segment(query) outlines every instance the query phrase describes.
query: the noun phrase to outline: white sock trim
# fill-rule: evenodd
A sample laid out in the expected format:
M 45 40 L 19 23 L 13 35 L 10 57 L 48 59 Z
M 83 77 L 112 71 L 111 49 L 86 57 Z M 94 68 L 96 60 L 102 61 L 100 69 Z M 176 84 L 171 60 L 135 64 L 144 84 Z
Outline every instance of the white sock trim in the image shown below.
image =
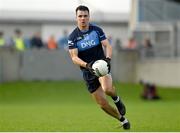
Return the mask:
M 120 123 L 123 125 L 126 123 L 128 123 L 128 121 L 125 117 L 125 120 L 122 122 Z
M 119 95 L 116 100 L 113 102 L 116 103 L 119 101 Z

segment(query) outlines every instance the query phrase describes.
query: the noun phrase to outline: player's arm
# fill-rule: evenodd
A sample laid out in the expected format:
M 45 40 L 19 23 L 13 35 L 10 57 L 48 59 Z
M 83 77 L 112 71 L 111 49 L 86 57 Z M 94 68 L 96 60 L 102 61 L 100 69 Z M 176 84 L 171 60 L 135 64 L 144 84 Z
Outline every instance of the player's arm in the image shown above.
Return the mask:
M 104 47 L 105 47 L 106 53 L 106 58 L 110 58 L 111 60 L 112 56 L 112 47 L 109 42 L 108 39 L 104 39 L 106 40 L 102 40 L 101 42 Z
M 108 63 L 108 67 L 109 73 L 111 69 L 111 65 L 112 51 L 112 47 L 109 42 L 108 39 L 105 39 L 101 41 L 102 44 L 105 48 L 106 54 L 106 58 L 104 60 Z
M 74 64 L 78 65 L 82 67 L 84 67 L 89 70 L 92 74 L 94 74 L 94 70 L 92 68 L 92 63 L 94 62 L 87 63 L 82 60 L 78 57 L 78 50 L 76 49 L 69 49 L 69 52 L 72 60 Z
M 73 48 L 75 49 L 69 49 L 70 56 L 74 64 L 78 65 L 82 67 L 86 67 L 86 65 L 87 63 L 82 60 L 78 57 L 78 52 L 77 48 Z

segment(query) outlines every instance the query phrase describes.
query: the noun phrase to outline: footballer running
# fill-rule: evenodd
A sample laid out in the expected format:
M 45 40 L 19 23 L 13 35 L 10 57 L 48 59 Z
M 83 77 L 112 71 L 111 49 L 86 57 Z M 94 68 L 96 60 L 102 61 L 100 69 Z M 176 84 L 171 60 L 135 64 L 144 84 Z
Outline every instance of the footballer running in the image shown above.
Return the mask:
M 123 127 L 125 129 L 130 129 L 130 125 L 129 121 L 125 118 L 126 110 L 125 106 L 120 98 L 117 94 L 114 87 L 112 82 L 112 78 L 110 72 L 111 68 L 111 64 L 110 64 L 112 56 L 112 48 L 105 35 L 105 34 L 101 28 L 97 26 L 92 24 L 89 22 L 90 18 L 90 13 L 88 7 L 81 5 L 76 8 L 76 16 L 77 26 L 68 37 L 68 44 L 70 56 L 74 64 L 78 65 L 83 73 L 83 77 L 89 91 L 93 98 L 103 111 L 104 111 L 111 116 L 117 119 Z M 92 68 L 92 64 L 97 60 L 99 60 L 102 59 L 106 61 L 108 65 L 109 72 L 106 76 L 98 77 L 94 74 L 94 70 Z M 110 96 L 113 100 L 117 108 L 115 108 L 109 104 L 108 100 L 106 99 L 106 95 Z M 105 52 L 104 53 L 103 47 L 105 48 Z

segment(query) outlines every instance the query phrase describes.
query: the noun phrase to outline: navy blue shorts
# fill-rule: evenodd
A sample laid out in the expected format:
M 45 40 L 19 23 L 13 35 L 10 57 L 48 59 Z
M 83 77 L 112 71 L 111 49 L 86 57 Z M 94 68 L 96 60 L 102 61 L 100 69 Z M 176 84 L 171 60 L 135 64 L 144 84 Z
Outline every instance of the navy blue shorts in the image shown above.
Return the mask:
M 98 77 L 92 74 L 87 70 L 82 70 L 83 74 L 83 79 L 85 80 L 86 84 L 87 87 L 89 92 L 92 93 L 96 91 L 99 87 L 100 85 L 100 81 L 99 83 Z

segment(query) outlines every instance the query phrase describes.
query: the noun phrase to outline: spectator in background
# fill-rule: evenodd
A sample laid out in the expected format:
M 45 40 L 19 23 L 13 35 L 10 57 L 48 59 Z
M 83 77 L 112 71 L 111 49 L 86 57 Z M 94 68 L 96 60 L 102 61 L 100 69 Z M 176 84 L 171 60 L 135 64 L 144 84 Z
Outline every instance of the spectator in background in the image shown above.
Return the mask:
M 1 30 L 0 32 L 0 47 L 4 47 L 6 42 L 5 43 L 4 34 Z
M 20 29 L 17 29 L 13 32 L 15 32 L 15 35 L 12 40 L 14 45 L 16 49 L 20 51 L 24 51 L 25 49 L 25 45 L 24 40 L 22 36 L 22 33 Z
M 115 44 L 115 48 L 118 52 L 119 51 L 122 49 L 122 44 L 120 39 L 118 39 L 120 38 L 116 39 Z
M 149 38 L 145 38 L 144 41 L 143 45 L 145 48 L 149 48 L 148 49 L 153 47 L 153 46 L 150 39 Z
M 149 57 L 153 57 L 154 55 L 153 45 L 152 44 L 150 38 L 146 38 L 143 40 L 143 44 L 140 46 L 141 54 L 144 56 Z
M 60 49 L 64 48 L 62 49 L 68 50 L 68 34 L 67 30 L 64 30 L 63 32 L 63 36 L 59 39 L 58 44 L 58 48 Z
M 7 38 L 6 41 L 6 47 L 12 49 L 16 48 L 15 47 L 14 45 L 15 45 L 13 40 L 13 36 L 11 36 Z
M 35 32 L 31 40 L 31 47 L 34 48 L 38 48 L 39 49 L 44 47 L 43 41 L 42 41 L 40 32 L 36 32 L 36 34 Z
M 127 47 L 125 48 L 130 49 L 136 49 L 137 47 L 137 43 L 134 37 L 130 37 L 132 38 L 129 38 L 127 45 Z
M 143 82 L 145 81 L 140 80 L 140 85 L 144 86 L 143 87 L 143 93 L 141 95 L 142 98 L 145 99 L 151 100 L 156 99 L 160 99 L 160 98 L 157 93 L 157 89 L 156 85 L 148 82 Z
M 54 35 L 51 35 L 48 40 L 47 45 L 48 49 L 54 50 L 52 49 L 57 49 L 57 45 Z
M 31 47 L 31 40 L 27 37 L 25 38 L 24 39 L 25 47 L 28 49 L 32 48 Z

